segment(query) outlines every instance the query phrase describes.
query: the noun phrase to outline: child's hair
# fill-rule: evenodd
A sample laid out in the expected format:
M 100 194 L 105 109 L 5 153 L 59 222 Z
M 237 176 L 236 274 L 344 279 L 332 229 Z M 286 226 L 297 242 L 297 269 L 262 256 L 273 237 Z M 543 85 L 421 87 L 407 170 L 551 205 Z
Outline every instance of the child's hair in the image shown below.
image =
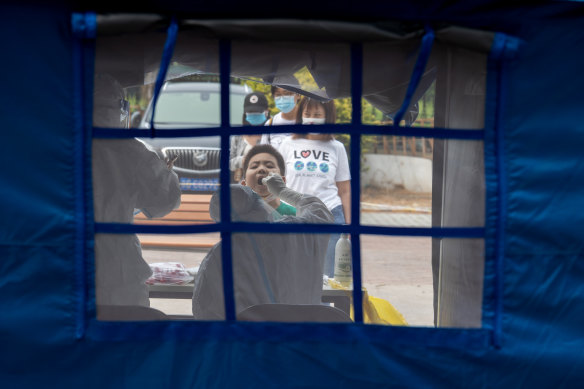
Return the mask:
M 281 153 L 272 146 L 268 144 L 260 144 L 252 147 L 244 157 L 242 167 L 244 178 L 251 159 L 254 156 L 261 153 L 267 153 L 275 157 L 278 166 L 280 171 L 280 176 L 285 176 L 286 172 L 286 167 L 285 162 Z

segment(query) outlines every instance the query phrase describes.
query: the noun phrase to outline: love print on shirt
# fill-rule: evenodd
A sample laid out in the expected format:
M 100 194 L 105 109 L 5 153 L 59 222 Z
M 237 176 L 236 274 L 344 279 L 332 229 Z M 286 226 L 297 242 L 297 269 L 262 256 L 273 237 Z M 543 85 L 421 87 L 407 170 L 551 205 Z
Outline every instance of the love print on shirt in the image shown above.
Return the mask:
M 309 157 L 312 155 L 314 159 L 321 159 L 324 161 L 329 161 L 329 154 L 330 153 L 316 150 L 302 150 L 300 151 L 300 155 L 298 155 L 298 150 L 294 150 L 294 158 L 297 159 L 304 158 L 304 159 Z

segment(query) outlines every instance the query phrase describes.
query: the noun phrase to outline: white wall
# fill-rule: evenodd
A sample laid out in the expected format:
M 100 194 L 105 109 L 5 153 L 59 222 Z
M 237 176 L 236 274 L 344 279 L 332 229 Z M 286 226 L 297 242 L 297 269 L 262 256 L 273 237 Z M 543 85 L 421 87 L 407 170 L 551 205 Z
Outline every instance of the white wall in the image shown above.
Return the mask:
M 386 189 L 392 189 L 396 187 L 402 187 L 407 190 L 414 192 L 432 193 L 432 162 L 430 159 L 406 156 L 402 156 L 381 154 L 364 154 L 361 170 L 361 187 L 370 186 Z

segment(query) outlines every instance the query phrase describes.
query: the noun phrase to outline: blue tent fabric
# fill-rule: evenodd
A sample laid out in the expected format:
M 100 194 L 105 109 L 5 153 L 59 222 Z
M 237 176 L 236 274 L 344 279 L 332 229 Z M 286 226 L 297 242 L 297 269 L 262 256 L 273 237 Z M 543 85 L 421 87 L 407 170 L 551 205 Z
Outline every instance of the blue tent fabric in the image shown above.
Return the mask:
M 487 258 L 485 285 L 500 289 L 500 302 L 485 298 L 483 328 L 474 330 L 454 329 L 390 328 L 358 324 L 344 325 L 233 323 L 112 323 L 95 321 L 92 269 L 92 223 L 91 210 L 79 187 L 90 193 L 90 183 L 80 181 L 79 116 L 75 84 L 74 38 L 71 29 L 71 9 L 64 5 L 45 6 L 34 4 L 0 7 L 0 25 L 2 58 L 0 116 L 3 120 L 0 184 L 0 347 L 0 382 L 7 387 L 57 386 L 62 387 L 358 387 L 579 387 L 584 377 L 583 331 L 584 277 L 581 200 L 584 196 L 583 123 L 581 119 L 584 81 L 580 75 L 584 60 L 583 6 L 576 2 L 540 3 L 532 8 L 510 8 L 489 0 L 440 4 L 424 8 L 413 1 L 392 7 L 375 3 L 345 10 L 355 17 L 443 21 L 513 35 L 522 41 L 516 56 L 505 65 L 504 79 L 495 80 L 500 97 L 494 122 L 485 126 L 485 157 L 487 168 Z M 215 16 L 219 10 L 208 5 L 199 9 L 202 16 Z M 165 13 L 181 7 L 160 4 L 152 10 Z M 498 343 L 491 339 L 497 319 L 500 323 Z M 489 281 L 500 270 L 503 276 L 498 286 Z M 485 296 L 498 294 L 497 290 L 485 289 Z M 238 17 L 247 16 L 240 7 Z

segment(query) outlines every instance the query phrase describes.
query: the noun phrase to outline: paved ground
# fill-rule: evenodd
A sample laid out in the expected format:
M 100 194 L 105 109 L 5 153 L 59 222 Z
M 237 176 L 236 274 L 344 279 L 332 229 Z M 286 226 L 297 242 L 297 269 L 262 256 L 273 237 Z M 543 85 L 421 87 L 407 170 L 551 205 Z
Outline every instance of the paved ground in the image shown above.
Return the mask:
M 406 213 L 386 212 L 362 212 L 361 217 L 361 225 L 386 226 L 415 227 L 431 227 L 431 214 L 416 213 L 410 212 Z
M 408 238 L 365 235 L 361 237 L 363 283 L 371 295 L 385 299 L 402 313 L 411 326 L 433 326 L 431 255 L 431 238 Z M 362 213 L 362 224 L 370 225 L 430 227 L 430 213 L 372 211 Z M 205 251 L 167 251 L 144 249 L 144 257 L 149 263 L 174 261 L 183 263 L 186 268 L 196 266 L 204 259 Z M 191 314 L 191 300 L 151 299 L 151 306 L 170 314 Z

